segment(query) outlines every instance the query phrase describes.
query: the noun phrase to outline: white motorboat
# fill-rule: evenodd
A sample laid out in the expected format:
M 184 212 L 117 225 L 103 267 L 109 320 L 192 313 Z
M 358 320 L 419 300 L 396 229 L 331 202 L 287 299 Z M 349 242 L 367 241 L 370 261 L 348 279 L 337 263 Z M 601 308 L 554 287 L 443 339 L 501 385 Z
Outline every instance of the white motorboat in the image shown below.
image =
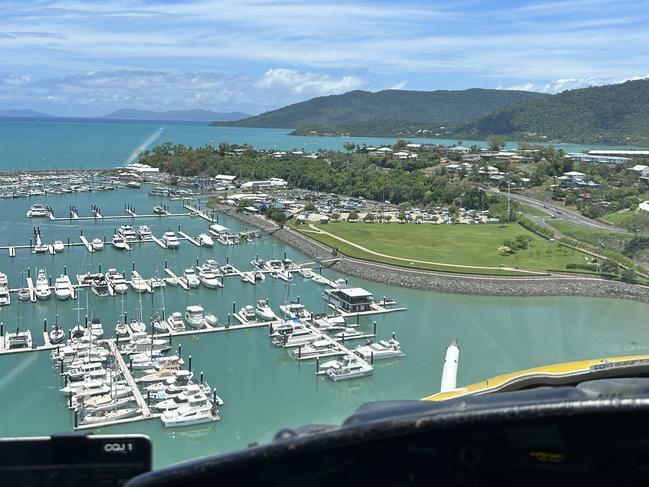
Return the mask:
M 198 235 L 197 239 L 201 246 L 210 248 L 213 247 L 214 243 L 213 239 L 207 234 L 206 233 L 202 233 Z
M 326 370 L 327 377 L 334 382 L 369 376 L 373 373 L 373 366 L 357 357 L 352 357 L 344 362 L 338 367 L 333 367 Z
M 209 399 L 201 390 L 199 386 L 195 385 L 191 385 L 183 392 L 173 398 L 171 398 L 157 403 L 152 407 L 160 411 L 170 411 L 186 405 L 196 407 L 204 405 L 211 401 Z
M 180 312 L 172 312 L 167 319 L 167 324 L 171 331 L 175 331 L 176 332 L 181 331 L 185 331 L 185 326 L 184 321 Z
M 354 352 L 367 361 L 374 360 L 386 359 L 404 356 L 405 354 L 401 349 L 399 342 L 394 337 L 388 340 L 381 340 L 377 342 L 369 342 L 368 344 L 356 347 Z
M 119 250 L 126 250 L 128 247 L 128 245 L 122 236 L 118 234 L 114 235 L 111 243 L 112 243 L 113 247 L 114 247 Z
M 212 314 L 206 314 L 205 316 L 205 320 L 208 325 L 213 326 L 213 327 L 217 325 L 218 321 L 218 319 L 216 315 Z
M 268 304 L 268 301 L 265 299 L 259 299 L 257 303 L 255 311 L 258 318 L 264 321 L 272 321 L 278 318 L 277 317 Z
M 108 281 L 104 275 L 100 275 L 96 278 L 92 280 L 91 289 L 94 294 L 100 297 L 110 296 L 111 292 Z
M 279 347 L 288 348 L 292 348 L 305 345 L 321 339 L 321 334 L 303 328 L 302 329 L 298 329 L 293 333 L 280 335 L 273 340 L 273 344 Z
M 289 303 L 278 306 L 284 315 L 285 318 L 290 319 L 300 318 L 301 319 L 306 319 L 310 318 L 310 313 L 306 310 L 305 306 L 299 303 Z
M 309 358 L 314 358 L 323 355 L 332 355 L 339 352 L 337 345 L 330 340 L 324 339 L 319 339 L 309 343 L 308 343 L 293 351 L 293 352 L 296 357 L 304 359 Z
M 133 229 L 132 225 L 121 225 L 118 229 L 117 233 L 128 243 L 132 243 L 137 242 L 138 238 L 136 233 Z
M 148 282 L 140 276 L 140 274 L 136 271 L 132 271 L 131 278 L 131 283 L 130 281 L 131 286 L 136 292 L 141 293 L 149 291 L 150 288 Z
M 161 416 L 161 419 L 165 427 L 177 427 L 197 424 L 214 421 L 219 417 L 214 414 L 212 403 L 208 401 L 207 403 L 201 406 L 192 406 L 188 404 L 182 406 L 176 409 L 168 411 L 164 411 Z
M 155 205 L 153 208 L 153 213 L 156 215 L 160 215 L 158 216 L 164 215 L 167 213 L 165 209 L 162 205 Z
M 336 333 L 335 333 L 334 337 L 339 340 L 346 339 L 344 340 L 350 339 L 354 339 L 362 336 L 363 334 L 355 328 L 348 327 L 346 328 Z
M 184 276 L 187 282 L 188 287 L 191 288 L 196 288 L 200 285 L 200 281 L 194 269 L 190 268 L 184 270 Z
M 69 299 L 72 295 L 72 285 L 69 276 L 65 275 L 60 275 L 55 281 L 54 291 L 57 299 L 61 300 L 65 300 Z
M 29 211 L 27 211 L 27 217 L 32 218 L 38 218 L 47 217 L 48 215 L 48 211 L 42 204 L 38 203 L 32 205 Z
M 137 189 L 141 188 L 141 183 L 133 180 L 134 181 L 129 181 L 126 183 L 126 187 L 129 188 L 133 189 Z
M 216 271 L 204 267 L 199 269 L 198 277 L 202 285 L 208 288 L 216 288 L 222 285 L 219 279 Z
M 174 249 L 178 248 L 180 242 L 179 241 L 174 231 L 168 231 L 163 234 L 162 240 L 168 249 Z
M 156 277 L 154 277 L 149 280 L 150 286 L 152 290 L 158 289 L 166 287 L 166 281 L 162 278 Z
M 18 329 L 14 332 L 7 332 L 4 337 L 4 349 L 27 348 L 32 348 L 32 335 L 30 330 L 22 331 Z
M 65 337 L 65 333 L 63 329 L 57 325 L 49 332 L 49 339 L 50 343 L 55 344 L 61 343 L 64 341 Z
M 250 263 L 253 268 L 257 270 L 261 270 L 264 269 L 265 265 L 265 261 L 257 256 L 255 259 L 251 260 Z
M 264 282 L 265 280 L 265 275 L 263 272 L 259 271 L 255 271 L 254 276 L 255 281 L 258 282 Z
M 104 333 L 104 330 L 101 321 L 97 318 L 93 318 L 91 321 L 89 328 L 89 331 L 91 335 L 94 339 L 98 339 L 102 337 Z
M 37 298 L 41 300 L 45 300 L 50 298 L 52 292 L 49 286 L 48 278 L 44 269 L 40 269 L 38 273 L 38 277 L 35 285 L 36 289 L 35 293 Z
M 104 246 L 104 245 L 103 241 L 99 238 L 94 238 L 91 243 L 92 249 L 95 251 L 99 251 L 103 250 Z
M 305 278 L 307 279 L 311 279 L 312 278 L 314 274 L 312 270 L 309 268 L 300 268 L 298 272 Z
M 116 294 L 124 294 L 128 290 L 128 286 L 124 277 L 121 273 L 117 272 L 116 269 L 109 269 L 106 274 L 106 278 L 109 282 Z
M 56 240 L 53 244 L 53 250 L 57 253 L 64 251 L 65 247 L 64 243 L 60 240 Z
M 239 312 L 240 316 L 246 320 L 244 321 L 252 322 L 256 321 L 257 317 L 256 311 L 254 306 L 250 305 L 245 305 L 247 306 L 242 307 L 240 311 Z
M 134 354 L 131 356 L 132 362 L 132 366 L 134 370 L 144 370 L 152 368 L 162 369 L 161 368 L 179 369 L 184 364 L 184 360 L 180 357 L 176 355 L 170 355 L 152 356 L 148 354 Z
M 110 385 L 103 380 L 93 379 L 89 380 L 85 380 L 76 382 L 71 382 L 66 386 L 60 389 L 62 393 L 68 396 L 75 395 L 77 398 L 108 394 L 111 390 Z
M 11 302 L 11 298 L 9 290 L 9 287 L 7 275 L 4 273 L 0 272 L 0 306 L 9 305 Z
M 22 301 L 26 301 L 30 300 L 31 296 L 30 297 L 30 292 L 28 288 L 21 288 L 18 293 L 19 300 Z
M 206 320 L 203 314 L 204 310 L 202 306 L 198 305 L 191 305 L 186 308 L 185 317 L 186 322 L 190 328 L 199 329 L 203 328 L 207 325 Z
M 336 315 L 334 316 L 322 316 L 314 320 L 314 324 L 320 329 L 324 331 L 341 331 L 347 329 L 348 327 L 344 317 L 341 315 Z
M 129 404 L 135 401 L 134 397 L 130 395 L 123 397 L 117 398 L 112 394 L 105 394 L 107 395 L 94 396 L 84 399 L 76 403 L 76 409 L 83 414 L 83 410 L 88 413 L 95 414 L 101 411 L 113 411 Z
M 161 369 L 147 374 L 134 380 L 139 383 L 147 383 L 164 382 L 170 378 L 175 378 L 177 370 L 169 368 L 161 368 Z
M 165 339 L 153 339 L 149 337 L 130 340 L 131 342 L 122 347 L 123 353 L 132 354 L 143 352 L 163 352 L 170 349 L 169 341 Z
M 147 225 L 141 225 L 138 227 L 137 234 L 139 239 L 141 240 L 145 240 L 147 241 L 152 239 L 152 233 L 149 226 Z

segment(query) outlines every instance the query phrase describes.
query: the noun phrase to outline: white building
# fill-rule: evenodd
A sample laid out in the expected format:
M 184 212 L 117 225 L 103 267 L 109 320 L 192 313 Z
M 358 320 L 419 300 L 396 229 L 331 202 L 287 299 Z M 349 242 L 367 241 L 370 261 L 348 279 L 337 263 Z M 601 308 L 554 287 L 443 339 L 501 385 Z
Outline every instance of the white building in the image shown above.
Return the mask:
M 574 161 L 592 163 L 597 163 L 620 164 L 629 161 L 630 159 L 626 157 L 616 156 L 612 156 L 592 154 L 592 151 L 587 154 L 585 153 L 569 153 L 567 156 L 568 159 Z
M 249 181 L 242 184 L 241 187 L 243 189 L 266 188 L 273 187 L 273 188 L 280 187 L 285 187 L 289 184 L 284 179 L 278 178 L 270 178 L 269 180 L 257 181 Z

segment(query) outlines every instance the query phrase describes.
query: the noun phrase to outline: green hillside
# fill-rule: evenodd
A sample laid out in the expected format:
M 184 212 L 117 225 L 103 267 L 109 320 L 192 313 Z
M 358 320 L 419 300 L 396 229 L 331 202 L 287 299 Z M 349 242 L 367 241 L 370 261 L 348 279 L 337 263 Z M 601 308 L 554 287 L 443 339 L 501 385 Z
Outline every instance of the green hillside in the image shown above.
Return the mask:
M 348 133 L 352 135 L 380 135 L 413 134 L 421 130 L 427 133 L 439 133 L 450 127 L 456 127 L 520 102 L 550 97 L 539 93 L 512 90 L 470 89 L 459 91 L 417 91 L 387 90 L 374 93 L 363 91 L 353 91 L 345 94 L 320 97 L 233 122 L 214 122 L 215 125 L 274 128 L 293 128 L 302 133 L 314 130 L 321 134 L 329 133 L 333 134 Z
M 512 139 L 537 141 L 558 140 L 577 143 L 620 144 L 648 145 L 649 138 L 649 80 L 636 80 L 619 84 L 571 90 L 547 97 L 542 97 L 500 110 L 477 121 L 468 123 L 457 131 L 454 135 L 469 138 L 482 138 L 491 134 L 500 134 Z

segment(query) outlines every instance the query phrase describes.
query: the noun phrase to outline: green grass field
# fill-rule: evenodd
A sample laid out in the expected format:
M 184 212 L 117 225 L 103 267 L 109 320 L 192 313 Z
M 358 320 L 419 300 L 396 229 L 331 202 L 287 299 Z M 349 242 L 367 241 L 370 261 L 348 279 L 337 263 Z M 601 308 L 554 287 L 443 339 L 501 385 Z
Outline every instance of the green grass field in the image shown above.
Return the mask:
M 602 220 L 608 221 L 612 224 L 617 226 L 621 226 L 629 217 L 635 214 L 637 210 L 635 211 L 626 209 L 616 212 L 610 213 L 602 217 Z
M 561 220 L 557 220 L 547 219 L 546 222 L 564 235 L 590 244 L 597 247 L 599 241 L 603 242 L 607 247 L 613 250 L 617 250 L 621 249 L 625 241 L 633 237 L 632 234 L 610 232 L 602 230 L 593 229 L 580 226 Z
M 587 263 L 585 255 L 562 247 L 557 243 L 551 243 L 527 231 L 517 224 L 443 225 L 425 224 L 376 224 L 338 222 L 314 226 L 371 250 L 391 257 L 377 256 L 329 236 L 310 232 L 307 226 L 294 227 L 309 236 L 349 256 L 407 267 L 452 272 L 493 275 L 520 275 L 520 273 L 499 269 L 500 266 L 536 271 L 565 269 L 568 263 Z M 532 237 L 531 246 L 512 255 L 501 255 L 497 248 L 507 239 L 512 239 L 521 234 Z M 471 267 L 457 267 L 438 264 L 453 264 L 463 266 L 495 267 L 498 269 L 483 269 Z M 431 262 L 423 263 L 390 258 L 396 257 Z

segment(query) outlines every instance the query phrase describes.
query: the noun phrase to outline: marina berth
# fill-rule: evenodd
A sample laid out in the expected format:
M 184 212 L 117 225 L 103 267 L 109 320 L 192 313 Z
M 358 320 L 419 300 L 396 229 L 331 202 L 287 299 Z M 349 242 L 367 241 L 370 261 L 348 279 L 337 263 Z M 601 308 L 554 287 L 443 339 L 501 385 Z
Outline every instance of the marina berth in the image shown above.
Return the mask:
M 222 285 L 219 279 L 219 275 L 218 271 L 208 266 L 203 266 L 198 268 L 198 278 L 201 284 L 207 288 L 213 289 L 221 286 Z
M 138 293 L 142 293 L 147 292 L 151 289 L 148 283 L 138 272 L 134 270 L 131 274 L 131 279 L 130 283 L 132 288 Z
M 60 240 L 56 240 L 53 244 L 52 246 L 53 250 L 57 253 L 63 252 L 65 248 L 65 247 L 64 243 Z
M 107 272 L 105 277 L 115 293 L 119 294 L 123 294 L 127 292 L 128 286 L 124 277 L 121 273 L 117 272 L 116 269 L 110 268 Z
M 134 230 L 132 225 L 123 225 L 118 228 L 117 233 L 128 244 L 137 242 L 138 238 L 136 233 Z
M 214 244 L 214 240 L 209 235 L 205 233 L 202 233 L 198 235 L 197 239 L 201 246 L 209 248 L 212 248 Z
M 93 318 L 88 329 L 91 335 L 92 339 L 100 339 L 104 334 L 104 330 L 101 321 L 97 318 Z
M 149 226 L 147 225 L 140 225 L 137 231 L 137 235 L 139 239 L 144 241 L 148 241 L 152 240 L 152 233 Z
M 73 288 L 69 276 L 65 275 L 60 275 L 55 281 L 54 291 L 57 299 L 62 300 L 69 300 L 72 296 L 72 292 Z
M 112 295 L 111 290 L 108 282 L 106 278 L 103 274 L 98 274 L 100 275 L 96 275 L 91 284 L 91 289 L 94 294 L 100 297 L 104 297 Z
M 373 371 L 373 366 L 358 357 L 354 357 L 344 356 L 347 358 L 342 361 L 338 367 L 331 367 L 326 370 L 326 377 L 335 382 L 360 378 L 372 375 Z
M 305 359 L 314 358 L 322 356 L 330 356 L 334 354 L 343 354 L 344 352 L 339 349 L 336 343 L 334 343 L 330 340 L 326 339 L 318 339 L 309 343 L 308 343 L 293 350 L 294 356 L 299 359 Z
M 174 332 L 178 332 L 185 331 L 185 326 L 183 318 L 181 312 L 172 312 L 168 317 L 166 321 L 170 331 Z

